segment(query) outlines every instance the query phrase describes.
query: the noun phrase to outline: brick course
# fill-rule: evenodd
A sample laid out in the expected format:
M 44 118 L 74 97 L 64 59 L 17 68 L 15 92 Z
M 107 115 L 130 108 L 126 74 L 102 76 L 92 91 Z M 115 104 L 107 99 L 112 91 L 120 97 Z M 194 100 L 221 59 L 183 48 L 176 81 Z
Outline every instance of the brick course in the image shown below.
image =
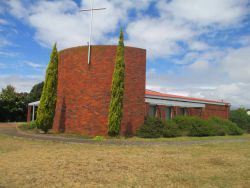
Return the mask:
M 53 131 L 60 131 L 72 133 L 79 133 L 93 136 L 98 135 L 107 135 L 107 126 L 111 89 L 112 77 L 115 63 L 116 51 L 116 46 L 92 46 L 91 53 L 91 62 L 88 66 L 87 59 L 87 54 L 88 46 L 65 49 L 59 52 L 58 81 L 56 110 L 53 127 Z M 121 131 L 121 135 L 130 134 L 134 134 L 136 129 L 140 127 L 144 120 L 145 100 L 144 98 L 145 94 L 146 50 L 132 47 L 125 47 L 125 88 L 123 104 L 124 104 Z
M 187 108 L 187 115 L 190 116 L 197 116 L 204 119 L 207 119 L 214 116 L 226 119 L 230 118 L 229 117 L 230 106 L 225 104 L 226 105 L 220 105 L 206 104 L 204 108 Z M 157 109 L 156 116 L 162 118 L 160 119 L 165 119 L 165 108 L 166 106 L 161 105 L 157 105 Z M 180 107 L 174 106 L 170 108 L 172 108 L 172 117 L 176 116 L 180 114 Z M 145 116 L 147 116 L 149 107 L 149 105 L 150 104 L 146 103 L 145 108 Z

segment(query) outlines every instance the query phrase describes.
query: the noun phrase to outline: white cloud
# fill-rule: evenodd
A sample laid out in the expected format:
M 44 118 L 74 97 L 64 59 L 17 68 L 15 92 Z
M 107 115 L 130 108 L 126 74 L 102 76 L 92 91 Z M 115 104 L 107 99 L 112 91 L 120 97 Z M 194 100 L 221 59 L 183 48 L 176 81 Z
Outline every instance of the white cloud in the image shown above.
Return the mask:
M 238 49 L 229 49 L 222 51 L 210 51 L 202 53 L 194 53 L 196 52 L 189 53 L 180 61 L 184 66 L 179 69 L 178 73 L 169 71 L 163 73 L 159 73 L 156 71 L 147 72 L 147 88 L 154 89 L 159 91 L 184 95 L 217 100 L 223 100 L 229 102 L 234 106 L 241 106 L 250 107 L 250 96 L 248 91 L 250 90 L 250 71 L 250 60 L 249 56 L 250 52 L 250 47 L 243 47 Z
M 5 25 L 9 23 L 4 19 L 0 18 L 0 25 Z
M 40 64 L 34 63 L 29 61 L 25 61 L 21 63 L 29 66 L 33 68 L 43 68 L 44 66 Z
M 241 37 L 239 40 L 240 44 L 244 45 L 245 46 L 250 46 L 250 35 L 248 35 Z
M 181 49 L 177 42 L 183 40 L 187 40 L 194 36 L 195 32 L 194 32 L 189 28 L 184 25 L 178 24 L 180 23 L 172 22 L 171 20 L 155 18 L 143 18 L 130 23 L 129 23 L 126 30 L 128 34 L 129 39 L 126 44 L 138 46 L 148 49 L 147 50 L 149 57 L 163 57 L 174 53 L 178 53 Z
M 51 47 L 54 42 L 58 42 L 58 49 L 80 45 L 86 45 L 88 41 L 89 31 L 90 12 L 78 12 L 81 8 L 90 8 L 89 1 L 82 1 L 82 5 L 80 8 L 73 0 L 64 0 L 60 1 L 39 1 L 33 4 L 27 4 L 23 12 L 24 6 L 18 1 L 10 1 L 11 13 L 19 18 L 23 18 L 31 27 L 35 28 L 35 39 L 44 46 Z M 93 43 L 104 43 L 111 40 L 106 35 L 113 32 L 118 28 L 120 23 L 125 23 L 127 20 L 127 10 L 135 5 L 130 1 L 123 1 L 95 0 L 95 7 L 105 7 L 107 10 L 95 11 L 93 23 Z M 142 3 L 142 6 L 137 6 L 141 8 L 146 8 L 150 1 L 146 1 L 138 1 L 136 4 Z
M 210 48 L 209 45 L 204 42 L 199 41 L 195 40 L 190 40 L 192 41 L 188 41 L 188 43 L 190 50 L 201 51 L 202 51 L 206 50 Z
M 0 88 L 3 88 L 10 84 L 14 86 L 15 87 L 17 92 L 30 92 L 30 90 L 34 84 L 41 82 L 43 79 L 43 77 L 35 75 L 26 76 L 18 75 L 0 75 Z
M 231 50 L 227 56 L 222 60 L 222 64 L 223 68 L 229 75 L 233 80 L 236 80 L 242 82 L 250 82 L 250 47 L 247 47 L 238 49 L 234 50 Z
M 207 62 L 201 61 L 196 61 L 198 62 L 194 62 L 194 63 L 190 65 L 190 69 L 194 71 L 203 71 L 209 68 L 209 64 Z
M 24 5 L 23 6 L 22 1 L 18 0 L 10 0 L 6 2 L 6 4 L 7 2 L 10 8 L 10 12 L 18 18 L 22 18 L 26 16 L 27 14 L 27 9 L 26 8 L 28 8 L 28 7 L 25 8 Z
M 226 25 L 236 23 L 247 13 L 246 3 L 249 1 L 245 0 L 237 0 L 239 1 L 231 0 L 179 0 L 175 0 L 168 3 L 164 1 L 159 1 L 158 7 L 160 8 L 163 15 L 168 15 L 169 13 L 177 19 L 180 19 L 192 22 L 193 23 L 201 25 L 217 24 Z
M 229 80 L 222 80 L 218 72 L 214 73 L 201 69 L 200 72 L 189 70 L 191 69 L 184 69 L 183 72 L 188 71 L 190 73 L 186 75 L 182 73 L 179 74 L 163 73 L 160 74 L 156 72 L 152 72 L 149 74 L 147 74 L 147 83 L 146 85 L 148 89 L 156 90 L 157 91 L 175 94 L 187 96 L 217 100 L 222 100 L 230 103 L 234 106 L 241 106 L 250 107 L 250 98 L 249 94 L 250 86 L 249 82 L 240 82 Z

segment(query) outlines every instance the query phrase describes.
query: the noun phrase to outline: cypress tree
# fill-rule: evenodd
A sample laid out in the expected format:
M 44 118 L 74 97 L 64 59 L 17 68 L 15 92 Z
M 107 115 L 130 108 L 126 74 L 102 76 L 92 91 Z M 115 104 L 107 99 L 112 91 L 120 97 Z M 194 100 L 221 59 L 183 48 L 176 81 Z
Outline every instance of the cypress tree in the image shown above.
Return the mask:
M 50 56 L 50 61 L 47 68 L 45 80 L 40 101 L 39 107 L 38 107 L 36 123 L 38 128 L 42 129 L 47 134 L 48 130 L 52 128 L 55 111 L 56 103 L 57 89 L 58 69 L 58 54 L 56 46 L 56 44 L 54 44 L 52 52 Z
M 122 117 L 124 88 L 125 67 L 124 56 L 124 48 L 123 35 L 122 28 L 120 32 L 119 43 L 117 47 L 116 57 L 116 61 L 112 79 L 111 98 L 109 110 L 108 125 L 108 134 L 111 136 L 115 136 L 119 135 L 120 131 Z

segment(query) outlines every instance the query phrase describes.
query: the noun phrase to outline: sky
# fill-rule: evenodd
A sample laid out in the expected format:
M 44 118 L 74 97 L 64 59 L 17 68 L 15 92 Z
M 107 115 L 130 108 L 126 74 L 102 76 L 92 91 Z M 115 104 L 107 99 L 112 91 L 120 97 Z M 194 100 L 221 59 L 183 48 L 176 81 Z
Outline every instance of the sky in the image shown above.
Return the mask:
M 125 45 L 147 49 L 147 59 L 146 88 L 157 91 L 195 97 L 226 101 L 237 107 L 241 106 L 250 108 L 250 6 L 250 0 L 149 0 L 94 0 L 94 8 L 100 8 L 104 7 L 107 9 L 94 12 L 93 29 L 93 44 L 118 44 L 119 28 L 123 28 L 125 39 Z M 56 0 L 52 1 L 40 0 L 0 0 L 0 89 L 9 84 L 13 85 L 18 92 L 29 92 L 33 85 L 43 80 L 53 44 L 57 42 L 58 50 L 75 46 L 86 45 L 88 41 L 90 12 L 79 12 L 80 9 L 90 8 L 90 0 Z

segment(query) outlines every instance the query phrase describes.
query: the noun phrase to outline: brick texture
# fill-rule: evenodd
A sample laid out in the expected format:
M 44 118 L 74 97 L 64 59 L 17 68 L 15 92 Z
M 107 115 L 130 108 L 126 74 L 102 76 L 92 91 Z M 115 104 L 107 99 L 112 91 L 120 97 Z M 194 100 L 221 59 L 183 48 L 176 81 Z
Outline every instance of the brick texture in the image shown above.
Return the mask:
M 85 46 L 66 49 L 59 52 L 58 81 L 56 110 L 53 127 L 53 130 L 57 132 L 79 133 L 87 135 L 107 135 L 107 128 L 109 107 L 111 92 L 112 77 L 114 69 L 116 53 L 116 46 L 92 46 L 91 53 L 91 62 L 89 66 L 87 63 L 87 50 L 89 49 Z M 137 48 L 125 47 L 125 88 L 123 104 L 124 104 L 121 130 L 121 134 L 124 135 L 134 134 L 136 130 L 140 127 L 144 120 L 145 104 L 144 98 L 145 94 L 146 50 Z
M 227 119 L 229 118 L 230 106 L 225 104 L 226 105 L 218 105 L 206 104 L 204 108 L 187 108 L 187 114 L 185 115 L 192 116 L 197 116 L 204 119 L 207 119 L 211 117 L 218 117 L 222 118 Z M 158 105 L 156 109 L 156 116 L 162 118 L 160 119 L 165 119 L 165 112 L 166 106 Z M 180 107 L 178 107 L 174 106 L 176 107 L 171 107 L 172 111 L 171 113 L 171 117 L 173 117 L 179 115 L 180 115 Z M 147 116 L 148 115 L 149 105 L 150 104 L 146 103 L 144 111 L 145 111 L 145 116 Z

